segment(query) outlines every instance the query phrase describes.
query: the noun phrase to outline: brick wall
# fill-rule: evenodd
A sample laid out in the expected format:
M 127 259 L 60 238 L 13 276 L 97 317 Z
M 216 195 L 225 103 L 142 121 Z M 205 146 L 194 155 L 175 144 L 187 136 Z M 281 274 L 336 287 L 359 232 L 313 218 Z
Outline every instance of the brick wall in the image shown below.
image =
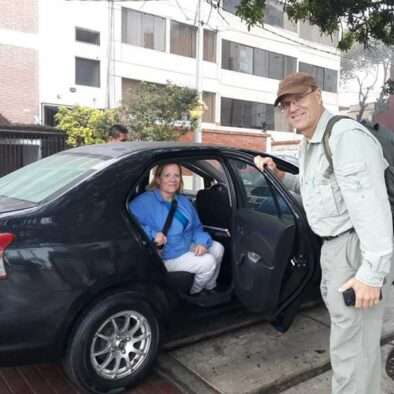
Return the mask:
M 0 113 L 10 121 L 17 123 L 34 123 L 39 110 L 38 93 L 38 52 L 33 49 L 14 47 L 0 44 Z
M 263 134 L 259 135 L 257 134 L 238 132 L 232 132 L 214 131 L 208 130 L 203 132 L 203 143 L 224 145 L 228 146 L 244 148 L 265 151 L 266 149 L 266 139 Z M 180 141 L 185 141 L 189 142 L 193 141 L 193 133 L 189 132 L 180 138 Z
M 14 30 L 29 33 L 38 33 L 38 0 L 0 0 L 0 28 Z

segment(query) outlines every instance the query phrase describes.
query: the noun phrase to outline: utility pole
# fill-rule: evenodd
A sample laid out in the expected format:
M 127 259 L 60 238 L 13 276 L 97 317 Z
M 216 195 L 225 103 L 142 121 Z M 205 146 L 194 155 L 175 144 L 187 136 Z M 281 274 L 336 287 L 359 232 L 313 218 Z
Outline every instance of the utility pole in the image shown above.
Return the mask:
M 197 30 L 197 36 L 196 59 L 196 88 L 198 96 L 199 103 L 203 104 L 202 103 L 202 80 L 201 73 L 202 69 L 203 51 L 203 24 L 201 16 L 202 0 L 198 0 L 196 16 Z M 195 128 L 193 137 L 193 141 L 197 143 L 202 143 L 202 128 L 201 123 L 202 113 L 197 119 L 197 124 Z

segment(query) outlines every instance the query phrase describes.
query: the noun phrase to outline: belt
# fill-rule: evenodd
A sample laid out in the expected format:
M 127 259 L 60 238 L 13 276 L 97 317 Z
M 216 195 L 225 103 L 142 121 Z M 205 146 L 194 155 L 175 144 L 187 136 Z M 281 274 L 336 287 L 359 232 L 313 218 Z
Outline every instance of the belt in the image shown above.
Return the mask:
M 353 227 L 349 229 L 334 236 L 325 236 L 319 237 L 325 241 L 329 241 L 337 238 L 347 233 L 351 233 L 355 231 Z

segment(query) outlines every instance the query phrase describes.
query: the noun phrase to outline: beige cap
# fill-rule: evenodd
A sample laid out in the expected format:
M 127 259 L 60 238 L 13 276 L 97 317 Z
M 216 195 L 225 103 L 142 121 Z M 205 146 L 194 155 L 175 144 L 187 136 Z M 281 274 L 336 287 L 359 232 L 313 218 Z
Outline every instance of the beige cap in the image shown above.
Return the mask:
M 298 72 L 289 74 L 286 78 L 281 81 L 278 88 L 277 97 L 274 103 L 274 107 L 278 105 L 283 97 L 287 95 L 294 94 L 301 94 L 306 92 L 310 88 L 316 89 L 318 86 L 314 78 L 310 74 L 302 72 Z

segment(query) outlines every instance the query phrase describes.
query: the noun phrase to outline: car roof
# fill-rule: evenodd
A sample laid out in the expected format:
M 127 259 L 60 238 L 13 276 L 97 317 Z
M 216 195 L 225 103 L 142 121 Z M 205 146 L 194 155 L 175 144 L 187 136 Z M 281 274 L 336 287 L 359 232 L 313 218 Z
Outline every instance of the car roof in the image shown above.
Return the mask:
M 298 171 L 297 166 L 277 156 L 261 151 L 236 147 L 231 147 L 223 145 L 169 141 L 127 141 L 129 142 L 115 143 L 109 143 L 85 145 L 66 151 L 60 152 L 80 153 L 84 154 L 99 155 L 116 161 L 121 158 L 127 156 L 140 152 L 145 152 L 149 151 L 157 153 L 161 151 L 166 152 L 173 152 L 185 150 L 200 151 L 206 151 L 211 149 L 212 153 L 216 151 L 227 152 L 243 152 L 255 155 L 269 156 L 274 157 L 278 164 L 282 163 L 282 168 L 289 168 L 289 172 L 297 173 Z
M 228 147 L 223 145 L 219 145 L 198 143 L 188 143 L 169 141 L 164 141 L 160 142 L 154 141 L 140 141 L 136 142 L 132 141 L 133 142 L 110 143 L 87 145 L 81 146 L 70 150 L 70 152 L 99 155 L 105 156 L 116 159 L 126 155 L 142 151 L 171 150 L 203 150 L 210 149 L 215 150 L 238 151 L 247 151 L 256 154 L 261 153 L 257 151 L 247 150 L 240 148 Z

